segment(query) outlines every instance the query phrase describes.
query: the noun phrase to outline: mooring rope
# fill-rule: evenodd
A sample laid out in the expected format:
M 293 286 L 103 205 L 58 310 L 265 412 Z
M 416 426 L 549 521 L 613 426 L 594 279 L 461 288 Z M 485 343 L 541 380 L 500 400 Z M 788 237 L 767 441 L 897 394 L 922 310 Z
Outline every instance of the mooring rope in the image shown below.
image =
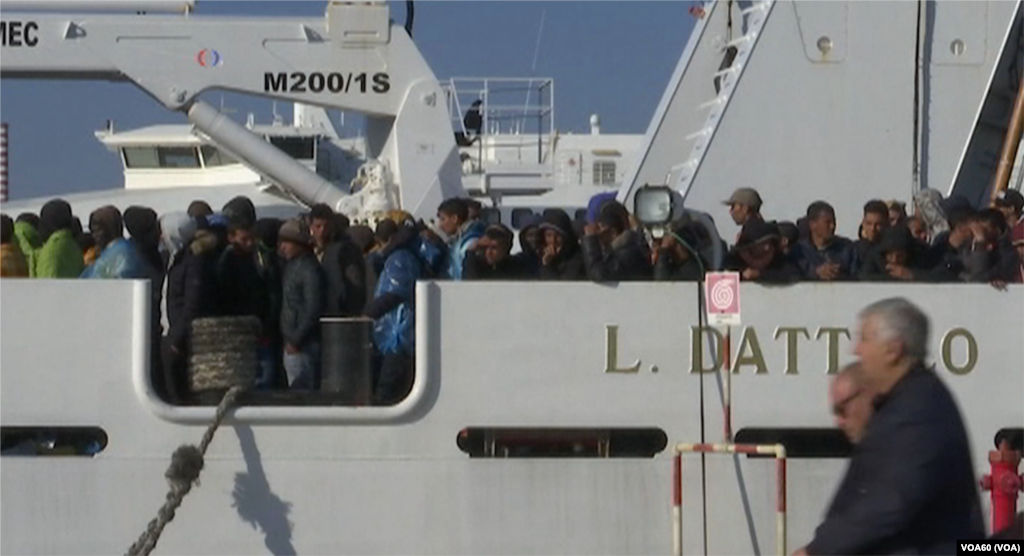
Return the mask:
M 127 556 L 148 556 L 155 547 L 165 527 L 174 519 L 176 511 L 198 480 L 204 465 L 204 456 L 216 432 L 228 411 L 235 407 L 238 397 L 246 389 L 236 385 L 226 392 L 216 410 L 215 419 L 207 429 L 198 446 L 192 445 L 182 445 L 176 449 L 172 456 L 170 465 L 165 475 L 170 485 L 165 502 L 139 538 L 127 551 Z

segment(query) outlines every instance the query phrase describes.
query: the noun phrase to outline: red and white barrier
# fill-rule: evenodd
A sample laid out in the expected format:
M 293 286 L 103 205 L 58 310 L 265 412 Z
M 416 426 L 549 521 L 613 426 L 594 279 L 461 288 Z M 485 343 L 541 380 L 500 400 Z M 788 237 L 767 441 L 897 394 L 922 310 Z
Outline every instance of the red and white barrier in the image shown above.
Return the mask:
M 0 202 L 6 202 L 8 199 L 8 123 L 0 123 Z
M 683 543 L 682 510 L 682 462 L 681 457 L 683 453 L 714 453 L 760 455 L 774 455 L 776 460 L 777 507 L 776 512 L 776 553 L 783 556 L 787 555 L 786 522 L 786 450 L 782 444 L 768 445 L 742 444 L 690 444 L 682 443 L 675 446 L 673 461 L 673 506 L 672 510 L 673 522 L 673 556 L 681 556 Z

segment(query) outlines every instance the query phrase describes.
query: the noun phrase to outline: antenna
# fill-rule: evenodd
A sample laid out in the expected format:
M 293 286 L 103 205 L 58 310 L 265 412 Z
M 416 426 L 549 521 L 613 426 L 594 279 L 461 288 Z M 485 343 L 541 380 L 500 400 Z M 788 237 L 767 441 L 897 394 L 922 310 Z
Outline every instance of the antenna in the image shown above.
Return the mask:
M 546 9 L 543 9 L 540 20 L 533 58 L 531 66 L 530 78 L 527 88 L 527 93 L 524 105 L 523 115 L 524 121 L 529 115 L 529 109 L 532 92 L 533 82 L 532 78 L 536 76 L 536 68 L 539 56 L 546 14 Z M 537 131 L 540 132 L 540 125 Z
M 536 68 L 538 60 L 546 15 L 546 9 L 542 10 L 542 11 L 535 48 L 531 69 L 531 77 L 535 76 Z

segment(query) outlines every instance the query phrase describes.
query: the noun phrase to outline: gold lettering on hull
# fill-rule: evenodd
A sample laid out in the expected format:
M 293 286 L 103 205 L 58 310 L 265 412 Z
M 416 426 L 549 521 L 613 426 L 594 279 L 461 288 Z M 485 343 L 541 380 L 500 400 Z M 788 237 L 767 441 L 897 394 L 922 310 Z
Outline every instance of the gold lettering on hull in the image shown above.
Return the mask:
M 781 334 L 786 335 L 786 368 L 784 374 L 798 374 L 798 334 L 803 334 L 804 338 L 810 340 L 810 335 L 807 327 L 778 327 L 775 332 L 774 339 L 778 340 Z
M 606 346 L 605 373 L 625 373 L 629 374 L 638 373 L 641 366 L 641 361 L 637 360 L 634 365 L 622 368 L 618 367 L 618 325 L 605 325 L 606 333 Z
M 747 326 L 744 330 L 733 367 L 733 373 L 738 374 L 741 366 L 746 365 L 753 365 L 756 367 L 755 374 L 767 374 L 768 372 L 757 336 L 755 328 Z M 749 355 L 746 353 L 749 349 Z
M 722 333 L 717 328 L 692 326 L 691 329 L 691 362 L 690 373 L 696 374 L 701 372 L 712 373 L 723 366 L 723 352 L 724 338 Z M 707 342 L 702 340 L 701 333 L 708 337 L 713 338 L 714 342 L 713 355 L 714 353 L 714 359 L 710 367 L 704 366 L 703 357 Z
M 827 343 L 828 363 L 826 373 L 830 375 L 837 373 L 839 370 L 839 334 L 845 335 L 848 340 L 850 339 L 850 334 L 848 329 L 844 327 L 820 327 L 817 332 L 815 339 L 820 339 L 824 333 L 827 337 Z
M 970 332 L 963 328 L 955 328 L 948 331 L 942 338 L 941 353 L 943 365 L 952 373 L 958 375 L 965 375 L 971 372 L 974 368 L 977 362 L 978 356 L 978 349 L 976 340 Z M 962 365 L 955 364 L 952 359 L 952 342 L 958 337 L 962 337 L 966 340 L 967 354 L 967 361 Z
M 718 328 L 691 326 L 690 363 L 689 373 L 714 373 L 725 366 L 725 336 Z M 951 373 L 961 376 L 971 373 L 978 363 L 979 353 L 976 339 L 969 330 L 959 327 L 946 331 L 941 341 L 941 358 L 943 366 Z M 753 366 L 755 375 L 770 374 L 755 327 L 744 327 L 735 359 L 732 363 L 731 373 L 739 374 L 741 366 Z M 801 335 L 810 342 L 812 335 L 807 327 L 777 327 L 772 338 L 778 340 L 785 336 L 785 375 L 799 375 L 799 340 Z M 606 324 L 605 329 L 605 373 L 638 374 L 642 365 L 640 358 L 630 366 L 619 367 L 618 325 Z M 814 340 L 825 338 L 827 351 L 826 374 L 831 375 L 839 372 L 840 339 L 842 335 L 851 340 L 850 330 L 844 327 L 819 327 L 813 335 Z M 953 344 L 960 337 L 966 342 L 966 360 L 961 363 L 953 361 Z M 658 373 L 660 369 L 657 363 L 650 363 L 650 373 Z M 705 352 L 711 354 L 711 361 L 706 360 Z

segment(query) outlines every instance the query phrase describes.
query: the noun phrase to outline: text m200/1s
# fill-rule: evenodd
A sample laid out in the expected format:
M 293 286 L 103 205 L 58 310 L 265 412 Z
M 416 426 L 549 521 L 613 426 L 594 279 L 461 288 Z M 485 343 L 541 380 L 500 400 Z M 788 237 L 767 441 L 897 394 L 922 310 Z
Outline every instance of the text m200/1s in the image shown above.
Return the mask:
M 324 72 L 264 72 L 264 91 L 270 93 L 325 93 L 365 93 L 370 92 L 378 94 L 387 93 L 390 89 L 390 79 L 389 74 L 382 72 L 371 74 L 364 72 L 358 73 Z

